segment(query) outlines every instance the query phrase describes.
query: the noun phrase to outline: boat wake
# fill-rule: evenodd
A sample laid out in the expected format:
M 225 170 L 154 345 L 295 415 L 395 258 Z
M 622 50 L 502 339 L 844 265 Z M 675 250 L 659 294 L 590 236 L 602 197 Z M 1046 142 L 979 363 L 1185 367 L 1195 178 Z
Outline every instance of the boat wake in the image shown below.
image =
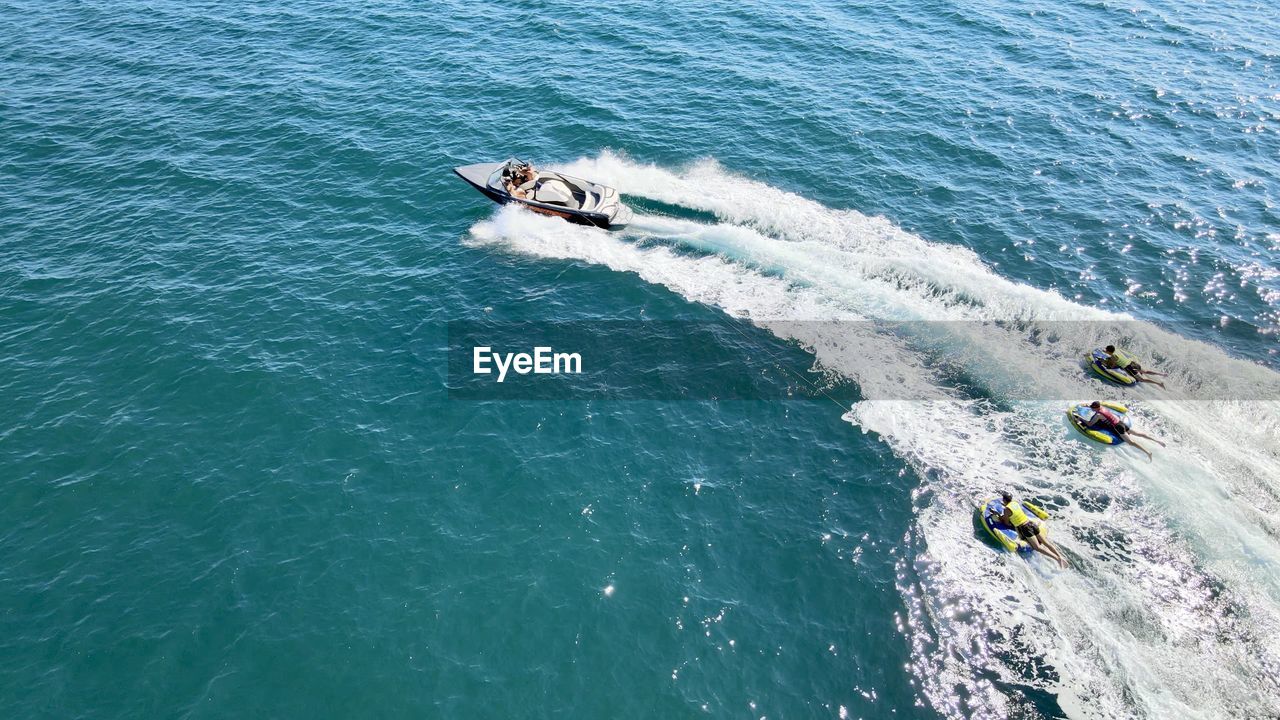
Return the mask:
M 1280 489 L 1280 374 L 1125 315 L 1099 310 L 1002 277 L 966 248 L 929 242 L 880 218 L 834 209 L 728 172 L 710 160 L 676 172 L 605 153 L 559 169 L 616 187 L 624 194 L 715 215 L 715 223 L 639 214 L 626 232 L 612 234 L 506 208 L 471 229 L 470 241 L 536 257 L 575 260 L 631 273 L 693 301 L 713 306 L 811 350 L 823 367 L 858 384 L 862 397 L 844 416 L 853 426 L 877 436 L 922 479 L 913 497 L 917 515 L 896 579 L 907 610 L 898 625 L 914 648 L 912 670 L 928 701 L 946 716 L 1002 715 L 1048 692 L 1070 717 L 1167 717 L 1274 716 L 1280 713 L 1280 650 L 1271 640 L 1280 630 Z M 997 555 L 974 535 L 974 504 L 1004 488 L 1042 502 L 1054 516 L 1053 533 L 1074 564 L 1072 573 Z M 1103 393 L 1129 403 L 1138 422 L 1171 444 L 1150 463 L 1129 450 L 1103 452 L 1072 435 L 1063 414 L 1066 399 L 1089 400 Z M 1153 359 L 1187 395 L 1103 389 L 1078 366 L 1081 349 L 1113 342 L 1118 331 L 1131 352 Z

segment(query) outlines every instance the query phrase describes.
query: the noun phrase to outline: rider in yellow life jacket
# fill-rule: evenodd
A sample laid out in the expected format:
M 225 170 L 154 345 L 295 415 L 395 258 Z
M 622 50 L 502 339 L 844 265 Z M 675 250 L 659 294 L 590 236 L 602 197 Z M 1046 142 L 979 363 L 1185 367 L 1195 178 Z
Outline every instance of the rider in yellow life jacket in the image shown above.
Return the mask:
M 1008 522 L 1014 527 L 1017 528 L 1032 522 L 1024 511 L 1019 503 L 1012 503 L 1012 497 L 1006 494 L 1003 499 Z
M 1068 567 L 1067 561 L 1055 545 L 1044 535 L 1038 522 L 1030 518 L 1023 509 L 1020 503 L 1015 503 L 1010 493 L 1004 492 L 1002 496 L 1003 510 L 1000 516 L 1000 520 L 1016 530 L 1020 538 L 1026 542 L 1035 550 L 1057 561 L 1062 568 Z
M 1117 350 L 1114 345 L 1109 345 L 1104 349 L 1108 356 L 1103 362 L 1104 367 L 1123 370 L 1140 382 L 1146 382 L 1155 384 L 1162 388 L 1166 388 L 1163 382 L 1154 379 L 1150 376 L 1167 376 L 1167 373 L 1162 373 L 1143 368 L 1136 360 Z

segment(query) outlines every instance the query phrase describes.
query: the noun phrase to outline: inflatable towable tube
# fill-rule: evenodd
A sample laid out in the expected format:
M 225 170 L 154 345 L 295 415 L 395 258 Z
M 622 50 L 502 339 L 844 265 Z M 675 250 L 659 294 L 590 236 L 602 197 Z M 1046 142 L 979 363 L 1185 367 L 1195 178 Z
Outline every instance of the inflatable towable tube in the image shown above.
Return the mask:
M 999 518 L 1004 508 L 1000 498 L 992 498 L 985 501 L 977 509 L 981 524 L 992 538 L 1003 548 L 1008 551 L 1028 554 L 1032 552 L 1032 548 L 1018 536 L 1016 529 L 1002 522 Z M 1049 516 L 1047 512 L 1027 501 L 1019 501 L 1026 514 L 1033 515 L 1041 520 L 1047 520 Z M 1041 537 L 1047 537 L 1047 524 L 1041 523 Z
M 1096 349 L 1085 356 L 1086 363 L 1093 372 L 1106 380 L 1125 386 L 1131 386 L 1137 383 L 1137 379 L 1125 371 L 1118 368 L 1107 368 L 1103 362 L 1108 358 L 1108 354 L 1102 349 Z M 1121 352 L 1116 352 L 1119 357 L 1133 359 Z
M 1093 418 L 1094 412 L 1087 404 L 1076 404 L 1067 409 L 1067 415 L 1073 427 L 1087 438 L 1104 444 L 1115 445 L 1123 442 L 1123 438 L 1108 430 L 1087 427 L 1087 423 Z M 1101 402 L 1102 406 L 1110 410 L 1119 417 L 1121 423 L 1127 428 L 1131 427 L 1132 421 L 1127 414 L 1127 408 L 1121 404 L 1110 402 Z

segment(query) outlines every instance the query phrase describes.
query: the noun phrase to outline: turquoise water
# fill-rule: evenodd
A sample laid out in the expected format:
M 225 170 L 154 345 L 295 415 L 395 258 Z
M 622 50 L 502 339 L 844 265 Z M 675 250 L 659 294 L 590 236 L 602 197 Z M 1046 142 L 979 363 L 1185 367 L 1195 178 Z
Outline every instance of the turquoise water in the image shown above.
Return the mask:
M 1259 717 L 1280 714 L 1280 510 L 1276 332 L 1280 329 L 1280 13 L 1268 3 L 957 3 L 799 4 L 335 3 L 313 0 L 264 4 L 7 2 L 0 7 L 0 238 L 0 704 L 13 717 L 972 717 Z M 694 389 L 690 400 L 470 401 L 447 397 L 446 323 L 484 319 L 568 322 L 670 320 L 713 331 L 716 358 L 738 356 L 759 379 L 760 399 L 716 402 L 708 385 L 726 365 L 673 357 L 669 382 Z M 638 213 L 629 230 L 610 234 L 492 205 L 449 173 L 451 166 L 518 155 L 618 186 Z M 1045 503 L 1073 571 L 1000 555 L 974 531 L 971 507 L 1003 486 Z M 1171 390 L 1102 388 L 1076 365 L 1081 346 L 1106 344 L 1110 330 L 1046 337 L 1024 323 L 1125 321 L 1125 344 L 1169 370 Z M 1140 424 L 1171 445 L 1146 458 L 1084 445 L 1063 422 L 1061 400 L 1102 394 L 1130 403 Z M 874 320 L 947 320 L 962 328 L 1012 321 L 998 336 L 1008 371 L 993 372 L 989 348 L 949 330 L 940 337 L 875 330 Z M 1251 400 L 1218 393 L 1225 369 L 1259 391 Z M 781 399 L 811 380 L 824 389 Z

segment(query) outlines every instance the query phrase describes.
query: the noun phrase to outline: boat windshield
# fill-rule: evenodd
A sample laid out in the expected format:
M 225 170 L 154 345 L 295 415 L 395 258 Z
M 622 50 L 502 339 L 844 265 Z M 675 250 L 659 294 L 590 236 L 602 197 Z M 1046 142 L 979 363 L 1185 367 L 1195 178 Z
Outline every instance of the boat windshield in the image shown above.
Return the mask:
M 510 176 L 511 172 L 519 168 L 533 169 L 532 164 L 527 161 L 523 161 L 517 158 L 510 158 L 498 166 L 496 170 L 490 176 L 488 182 L 490 186 L 496 189 L 505 189 L 507 180 Z
M 496 189 L 504 189 L 504 175 L 512 161 L 508 160 L 498 166 L 490 176 L 488 180 L 489 186 Z

